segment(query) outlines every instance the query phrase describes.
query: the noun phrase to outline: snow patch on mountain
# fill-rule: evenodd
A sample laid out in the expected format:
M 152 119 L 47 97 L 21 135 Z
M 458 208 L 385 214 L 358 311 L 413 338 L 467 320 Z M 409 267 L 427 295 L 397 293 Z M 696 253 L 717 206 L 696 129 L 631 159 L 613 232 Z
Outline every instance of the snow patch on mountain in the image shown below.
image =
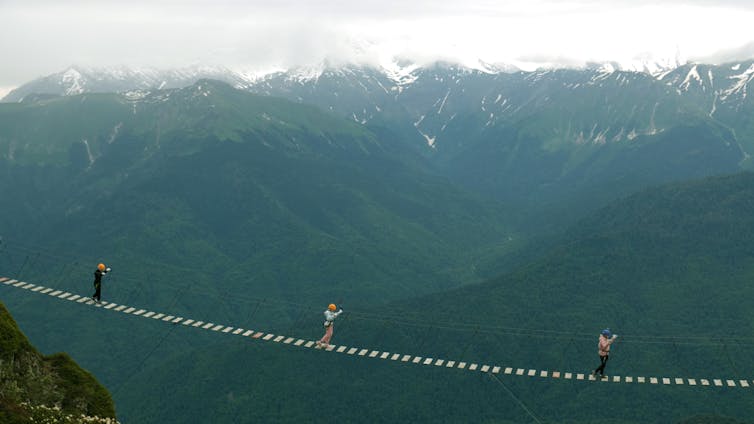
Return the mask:
M 118 135 L 123 125 L 123 122 L 119 122 L 113 129 L 107 141 L 107 144 L 111 144 L 114 142 Z
M 145 99 L 150 93 L 150 91 L 144 90 L 140 90 L 136 89 L 138 90 L 131 90 L 121 93 L 125 99 L 129 100 L 130 101 L 137 101 Z
M 451 90 L 448 90 L 444 97 L 445 98 L 443 98 L 437 113 L 440 114 L 441 114 L 443 109 L 450 94 Z
M 89 165 L 90 166 L 94 163 L 95 159 L 91 151 L 91 149 L 87 139 L 83 139 L 82 141 L 85 147 Z
M 717 109 L 717 101 L 719 97 L 719 92 L 715 92 L 715 97 L 714 97 L 711 109 L 708 115 L 708 116 L 712 118 Z
M 9 87 L 0 87 L 0 99 L 4 98 L 7 95 L 12 91 L 18 87 L 13 87 L 7 86 Z
M 647 74 L 661 80 L 668 73 L 683 65 L 679 59 L 664 59 L 660 60 L 649 58 L 644 58 L 625 61 L 589 62 L 584 65 L 582 69 L 593 70 L 601 74 L 611 74 L 615 72 L 630 72 Z
M 489 63 L 479 60 L 477 66 L 469 66 L 473 69 L 476 69 L 482 72 L 490 74 L 509 73 L 515 73 L 523 70 L 517 66 L 513 64 L 505 63 Z
M 621 70 L 639 72 L 648 74 L 654 76 L 661 74 L 669 70 L 675 69 L 683 65 L 686 61 L 682 59 L 678 53 L 675 57 L 655 58 L 657 57 L 645 57 L 633 59 L 629 61 L 621 63 Z
M 754 80 L 754 64 L 752 64 L 747 70 L 742 73 L 737 75 L 731 76 L 728 78 L 736 81 L 729 89 L 723 90 L 721 98 L 722 100 L 726 100 L 729 97 L 734 94 L 740 94 L 742 99 L 745 99 L 747 94 L 747 87 L 748 83 Z
M 614 71 L 610 71 L 604 69 L 600 70 L 599 70 L 597 74 L 592 77 L 591 78 L 588 84 L 591 85 L 596 85 L 600 82 L 605 80 L 611 76 Z
M 418 76 L 416 72 L 420 67 L 415 64 L 402 65 L 395 61 L 391 61 L 380 64 L 381 69 L 388 79 L 392 81 L 396 86 L 399 92 L 403 90 L 405 87 L 410 85 L 417 80 Z
M 200 83 L 195 86 L 195 91 L 194 89 L 193 97 L 200 97 L 198 96 L 208 97 L 211 93 L 211 89 L 208 85 L 202 84 Z
M 287 80 L 296 82 L 300 83 L 304 83 L 315 80 L 319 79 L 324 72 L 326 68 L 325 64 L 321 63 L 316 65 L 301 67 L 296 68 L 288 71 L 286 77 Z
M 429 147 L 430 146 L 432 148 L 436 148 L 435 141 L 436 141 L 436 137 L 434 136 L 430 136 L 427 134 L 426 134 L 420 130 L 418 130 L 420 134 L 424 137 Z
M 703 86 L 702 80 L 698 72 L 698 66 L 695 64 L 687 74 L 684 80 L 680 86 L 681 90 L 688 91 L 689 87 L 693 80 L 697 81 L 700 86 L 704 89 L 704 84 Z
M 608 62 L 601 64 L 597 70 L 601 73 L 603 74 L 605 73 L 609 74 L 614 72 L 618 69 L 616 65 L 616 64 Z
M 65 89 L 65 95 L 75 95 L 80 94 L 84 92 L 84 87 L 85 83 L 82 75 L 79 71 L 74 68 L 70 68 L 64 72 L 61 77 L 61 85 L 64 85 Z
M 485 123 L 485 127 L 487 127 L 494 123 L 495 117 L 494 113 L 489 113 L 489 116 L 487 122 Z

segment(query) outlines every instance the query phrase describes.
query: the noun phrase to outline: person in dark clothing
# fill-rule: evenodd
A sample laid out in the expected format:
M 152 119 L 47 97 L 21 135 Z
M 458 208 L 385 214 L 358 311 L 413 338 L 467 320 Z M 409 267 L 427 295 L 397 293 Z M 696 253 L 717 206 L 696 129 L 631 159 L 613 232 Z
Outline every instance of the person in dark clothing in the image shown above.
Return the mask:
M 94 284 L 95 292 L 92 296 L 93 300 L 99 303 L 101 298 L 101 287 L 102 277 L 112 270 L 111 268 L 107 268 L 103 263 L 99 263 L 94 273 Z

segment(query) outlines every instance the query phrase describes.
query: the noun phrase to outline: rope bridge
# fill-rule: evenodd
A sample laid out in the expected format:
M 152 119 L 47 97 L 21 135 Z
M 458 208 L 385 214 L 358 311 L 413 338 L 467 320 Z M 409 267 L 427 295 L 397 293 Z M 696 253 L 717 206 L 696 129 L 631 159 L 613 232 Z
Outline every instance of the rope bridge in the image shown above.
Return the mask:
M 748 379 L 670 377 L 648 376 L 606 376 L 601 378 L 588 374 L 554 370 L 541 370 L 489 364 L 482 364 L 431 357 L 427 357 L 341 345 L 330 345 L 322 350 L 358 357 L 459 370 L 474 372 L 488 373 L 492 376 L 503 375 L 533 378 L 627 384 L 689 386 L 704 388 L 718 388 L 723 387 L 747 389 L 754 385 L 754 380 Z M 247 338 L 257 341 L 276 343 L 303 348 L 315 348 L 315 341 L 235 327 L 176 316 L 105 301 L 98 303 L 88 297 L 5 277 L 0 277 L 0 286 L 22 289 L 28 292 L 51 296 L 56 299 L 69 301 L 88 306 L 159 321 L 175 325 L 183 325 L 188 327 Z

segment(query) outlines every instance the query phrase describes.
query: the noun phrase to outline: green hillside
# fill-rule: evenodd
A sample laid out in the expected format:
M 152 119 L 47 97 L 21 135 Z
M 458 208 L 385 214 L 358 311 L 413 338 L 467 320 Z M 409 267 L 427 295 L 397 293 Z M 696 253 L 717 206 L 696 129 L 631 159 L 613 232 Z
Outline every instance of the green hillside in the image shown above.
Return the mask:
M 229 281 L 225 291 L 252 290 L 259 295 L 310 296 L 324 302 L 323 284 L 330 296 L 363 298 L 367 302 L 430 292 L 486 277 L 484 267 L 470 267 L 474 253 L 499 249 L 512 234 L 504 207 L 466 193 L 440 177 L 427 172 L 420 156 L 399 150 L 391 140 L 380 140 L 362 127 L 321 112 L 312 107 L 246 93 L 217 82 L 202 81 L 189 88 L 151 93 L 140 97 L 102 94 L 50 99 L 32 103 L 4 104 L 0 108 L 0 151 L 9 151 L 0 162 L 0 187 L 6 195 L 0 222 L 12 223 L 3 234 L 8 239 L 77 257 L 115 261 L 121 276 L 138 283 L 157 267 L 166 267 L 171 273 L 157 273 L 157 282 L 182 286 L 172 275 L 192 273 L 199 288 L 210 289 L 217 280 Z M 60 269 L 69 264 L 64 260 L 46 260 L 44 269 Z M 47 275 L 30 266 L 28 277 Z
M 754 373 L 754 356 L 749 348 L 754 341 L 753 315 L 748 305 L 754 296 L 750 283 L 754 274 L 754 175 L 749 173 L 659 187 L 610 204 L 569 230 L 564 241 L 542 253 L 542 257 L 496 280 L 373 310 L 355 309 L 336 325 L 336 343 L 410 354 L 507 366 L 588 373 L 597 365 L 596 342 L 598 331 L 608 326 L 621 335 L 608 364 L 608 375 L 698 378 L 750 379 Z M 190 413 L 206 417 L 214 415 L 233 422 L 278 421 L 324 421 L 532 422 L 531 418 L 498 382 L 483 374 L 365 359 L 240 340 L 232 342 L 206 337 L 209 347 L 193 349 L 190 353 L 160 348 L 162 360 L 152 360 L 147 370 L 132 379 L 128 387 L 148 386 L 145 381 L 165 381 L 183 388 L 171 399 L 179 405 L 191 398 Z M 502 377 L 505 385 L 543 422 L 640 423 L 749 422 L 754 410 L 749 389 L 576 382 L 526 377 Z M 319 335 L 319 316 L 313 311 L 295 325 L 276 328 L 280 333 L 313 339 Z M 159 407 L 150 402 L 135 417 L 144 417 Z M 124 403 L 137 403 L 137 395 L 123 396 Z M 193 363 L 191 370 L 168 363 Z M 171 355 L 192 358 L 188 361 L 176 361 Z M 202 378 L 200 385 L 188 383 Z
M 28 341 L 4 305 L 0 304 L 0 387 L 0 421 L 6 423 L 51 422 L 49 421 L 32 421 L 43 418 L 74 416 L 73 420 L 65 422 L 84 422 L 83 416 L 106 418 L 115 418 L 114 404 L 107 390 L 88 372 L 82 369 L 66 353 L 58 353 L 51 355 L 41 355 Z
M 187 88 L 133 94 L 87 94 L 71 97 L 55 97 L 20 103 L 5 103 L 0 105 L 0 157 L 21 164 L 66 164 L 71 166 L 90 165 L 103 156 L 130 154 L 126 159 L 129 163 L 162 152 L 172 155 L 186 155 L 197 151 L 205 140 L 254 141 L 273 149 L 300 153 L 309 152 L 323 146 L 348 151 L 358 150 L 367 153 L 381 148 L 376 140 L 355 124 L 323 114 L 313 107 L 293 104 L 285 100 L 248 94 L 216 81 L 202 80 Z M 90 157 L 81 157 L 83 143 Z

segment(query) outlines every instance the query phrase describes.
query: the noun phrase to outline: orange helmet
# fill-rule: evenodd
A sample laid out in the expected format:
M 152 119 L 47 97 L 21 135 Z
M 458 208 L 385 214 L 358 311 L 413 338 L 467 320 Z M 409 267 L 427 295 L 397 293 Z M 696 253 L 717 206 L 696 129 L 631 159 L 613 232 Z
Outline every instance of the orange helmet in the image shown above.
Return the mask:
M 331 311 L 335 311 L 336 309 L 336 305 L 334 304 L 329 304 L 328 309 Z
M 99 263 L 97 267 L 100 271 L 104 271 L 106 268 L 105 264 L 101 263 Z

